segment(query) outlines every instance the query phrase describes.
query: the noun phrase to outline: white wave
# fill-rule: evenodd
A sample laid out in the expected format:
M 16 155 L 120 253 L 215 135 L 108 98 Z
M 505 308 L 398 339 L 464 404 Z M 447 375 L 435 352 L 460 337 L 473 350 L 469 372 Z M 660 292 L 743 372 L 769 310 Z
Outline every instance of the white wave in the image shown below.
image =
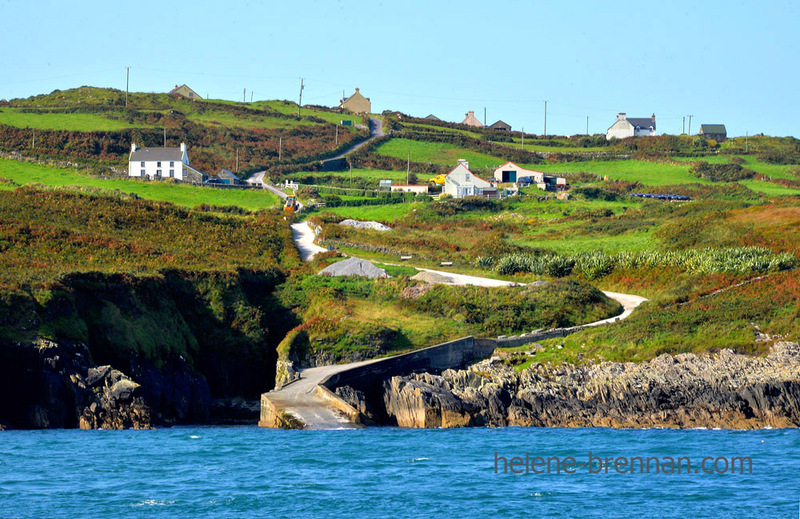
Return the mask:
M 165 506 L 172 505 L 176 501 L 166 500 L 147 499 L 131 505 L 135 507 L 148 506 Z

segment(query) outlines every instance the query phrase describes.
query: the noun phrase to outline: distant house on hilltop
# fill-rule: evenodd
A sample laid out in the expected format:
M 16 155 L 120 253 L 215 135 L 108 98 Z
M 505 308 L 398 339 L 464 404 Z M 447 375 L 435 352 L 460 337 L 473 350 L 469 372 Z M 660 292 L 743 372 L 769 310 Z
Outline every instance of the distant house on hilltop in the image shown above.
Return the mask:
M 427 120 L 436 121 L 442 121 L 441 119 L 432 114 L 430 114 L 424 118 Z
M 490 129 L 502 131 L 511 131 L 511 126 L 501 120 L 499 120 L 493 124 L 489 126 Z
M 129 159 L 129 176 L 154 179 L 171 178 L 184 181 L 203 182 L 207 176 L 189 165 L 189 159 L 185 143 L 181 143 L 180 148 L 139 148 L 133 142 Z
M 474 111 L 470 110 L 465 116 L 465 120 L 461 123 L 469 126 L 478 127 L 485 127 L 474 115 Z
M 358 114 L 371 113 L 371 104 L 370 99 L 365 97 L 360 93 L 359 88 L 355 88 L 355 93 L 349 97 L 340 101 L 340 108 Z
M 712 139 L 718 142 L 723 142 L 727 140 L 727 135 L 726 128 L 724 124 L 702 124 L 700 128 L 699 135 L 700 135 L 707 139 Z
M 630 137 L 649 136 L 656 136 L 656 118 L 654 113 L 650 118 L 627 118 L 625 113 L 619 113 L 615 123 L 607 130 L 607 139 L 615 138 L 622 139 Z
M 464 159 L 458 159 L 458 165 L 446 176 L 442 192 L 450 195 L 454 198 L 462 198 L 468 196 L 480 196 L 488 198 L 498 198 L 497 189 L 492 186 L 489 182 L 473 174 L 469 169 L 469 163 Z
M 187 99 L 196 100 L 202 100 L 202 97 L 189 87 L 184 84 L 180 86 L 176 85 L 174 86 L 176 87 L 167 94 L 172 95 L 177 95 L 183 97 Z

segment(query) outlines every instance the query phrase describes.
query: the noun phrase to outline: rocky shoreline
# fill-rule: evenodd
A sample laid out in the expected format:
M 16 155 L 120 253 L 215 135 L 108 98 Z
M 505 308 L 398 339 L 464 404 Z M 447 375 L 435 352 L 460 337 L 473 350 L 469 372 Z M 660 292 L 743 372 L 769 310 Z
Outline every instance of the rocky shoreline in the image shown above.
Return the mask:
M 519 373 L 496 358 L 477 363 L 464 370 L 447 370 L 439 374 L 421 373 L 384 379 L 378 395 L 347 386 L 336 388 L 337 394 L 361 412 L 366 424 L 422 428 L 482 426 L 589 427 L 641 428 L 659 427 L 678 428 L 716 427 L 734 429 L 800 426 L 800 344 L 790 342 L 777 342 L 765 358 L 742 355 L 729 350 L 702 356 L 693 354 L 663 355 L 643 363 L 623 363 L 609 362 L 575 365 L 535 364 Z

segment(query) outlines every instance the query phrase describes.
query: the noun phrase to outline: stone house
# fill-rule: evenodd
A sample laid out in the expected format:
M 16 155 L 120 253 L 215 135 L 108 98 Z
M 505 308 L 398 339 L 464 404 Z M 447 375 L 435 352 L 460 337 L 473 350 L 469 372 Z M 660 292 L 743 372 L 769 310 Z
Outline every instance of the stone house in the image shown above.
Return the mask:
M 172 95 L 177 95 L 184 98 L 192 100 L 202 100 L 202 97 L 189 87 L 184 84 L 180 86 L 176 85 L 174 86 L 176 87 L 167 94 Z
M 726 128 L 724 124 L 702 124 L 700 128 L 699 135 L 709 140 L 714 140 L 720 143 L 727 140 L 727 135 Z
M 355 93 L 346 99 L 342 99 L 340 103 L 340 109 L 346 110 L 358 114 L 364 114 L 371 113 L 371 104 L 370 99 L 363 96 L 360 92 L 359 88 L 355 88 Z
M 619 113 L 615 122 L 607 131 L 607 140 L 614 138 L 621 139 L 632 137 L 651 136 L 656 136 L 656 118 L 654 113 L 650 118 L 628 118 L 625 113 Z
M 474 111 L 472 110 L 465 114 L 465 119 L 460 123 L 462 124 L 475 127 L 485 127 L 474 115 Z
M 498 120 L 498 121 L 489 126 L 489 128 L 494 130 L 510 132 L 511 130 L 511 126 L 501 120 Z

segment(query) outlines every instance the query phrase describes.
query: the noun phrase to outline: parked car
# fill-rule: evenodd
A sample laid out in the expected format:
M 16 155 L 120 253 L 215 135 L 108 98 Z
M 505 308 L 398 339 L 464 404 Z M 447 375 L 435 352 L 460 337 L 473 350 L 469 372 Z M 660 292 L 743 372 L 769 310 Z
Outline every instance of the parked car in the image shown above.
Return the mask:
M 526 177 L 521 177 L 517 179 L 516 184 L 520 187 L 526 187 L 530 186 L 533 182 L 533 179 L 529 176 L 524 176 Z

